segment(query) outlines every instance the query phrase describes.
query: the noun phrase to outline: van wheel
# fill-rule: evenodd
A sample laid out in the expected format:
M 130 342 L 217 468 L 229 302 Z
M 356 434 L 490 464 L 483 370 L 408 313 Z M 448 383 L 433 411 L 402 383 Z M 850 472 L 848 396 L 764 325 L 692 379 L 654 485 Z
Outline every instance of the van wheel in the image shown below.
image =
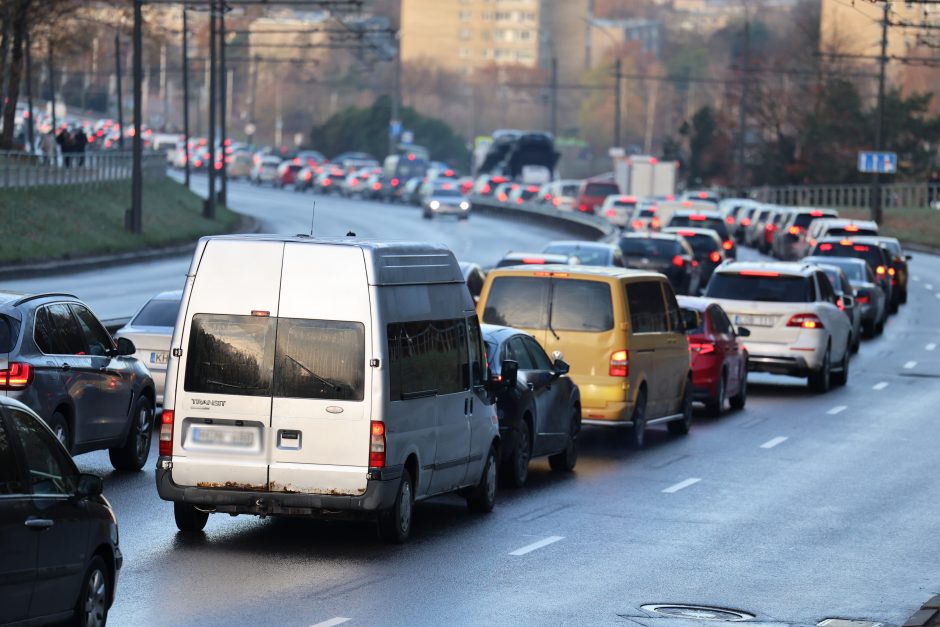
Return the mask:
M 808 378 L 808 383 L 809 387 L 813 392 L 821 394 L 829 391 L 831 380 L 830 355 L 830 350 L 828 347 L 823 357 L 823 362 L 817 371 L 810 374 Z
M 201 532 L 205 527 L 208 521 L 209 513 L 198 510 L 192 505 L 180 502 L 174 502 L 174 512 L 175 522 L 180 532 L 191 533 Z
M 729 402 L 731 409 L 740 410 L 744 408 L 747 400 L 747 370 L 745 366 L 745 370 L 742 376 L 740 384 L 739 393 L 736 395 L 729 398 Z
M 550 468 L 556 472 L 569 472 L 573 471 L 577 462 L 578 454 L 578 439 L 580 428 L 581 411 L 577 408 L 573 408 L 572 413 L 569 437 L 565 449 L 559 453 L 549 457 Z
M 726 373 L 723 371 L 719 380 L 717 392 L 715 397 L 706 403 L 706 410 L 709 416 L 713 418 L 720 418 L 724 408 L 726 393 Z
M 383 541 L 395 544 L 401 544 L 408 540 L 412 525 L 414 499 L 410 473 L 407 469 L 404 469 L 402 475 L 397 496 L 394 504 L 390 509 L 380 512 L 378 518 L 378 530 Z
M 639 392 L 632 416 L 632 425 L 629 430 L 628 435 L 629 442 L 633 448 L 638 449 L 643 447 L 645 438 L 646 422 L 646 399 L 647 395 L 644 387 Z
M 107 621 L 109 603 L 110 587 L 108 571 L 104 561 L 100 556 L 95 554 L 85 574 L 75 610 L 74 624 L 81 627 L 104 627 Z
M 467 501 L 468 507 L 471 511 L 479 513 L 488 513 L 492 511 L 495 505 L 497 483 L 496 458 L 495 449 L 491 447 L 484 465 L 482 475 L 479 484 L 472 489 L 467 497 Z
M 516 431 L 515 442 L 511 454 L 504 464 L 503 469 L 503 477 L 507 484 L 514 488 L 520 488 L 525 484 L 529 471 L 529 464 L 531 457 L 531 443 L 530 430 L 527 423 L 523 420 Z
M 683 417 L 681 419 L 670 421 L 667 425 L 669 433 L 673 435 L 685 435 L 689 433 L 691 427 L 692 417 L 692 387 L 691 380 L 687 380 L 684 391 L 681 409 Z
M 149 455 L 151 442 L 154 413 L 153 403 L 146 396 L 141 396 L 137 401 L 131 420 L 131 424 L 127 438 L 123 446 L 109 449 L 109 455 L 111 462 L 115 469 L 125 471 L 139 471 L 144 465 Z

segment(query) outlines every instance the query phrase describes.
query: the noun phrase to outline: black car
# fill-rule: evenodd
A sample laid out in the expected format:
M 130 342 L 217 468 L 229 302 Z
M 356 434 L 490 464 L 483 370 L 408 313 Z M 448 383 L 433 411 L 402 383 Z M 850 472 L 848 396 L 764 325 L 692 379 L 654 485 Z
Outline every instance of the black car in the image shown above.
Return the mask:
M 83 626 L 104 625 L 114 599 L 116 582 L 123 560 L 119 545 L 118 524 L 113 510 L 102 494 L 102 480 L 95 475 L 81 474 L 55 435 L 34 412 L 20 402 L 0 396 L 0 557 L 0 624 L 65 622 Z
M 115 341 L 87 306 L 75 297 L 67 294 L 24 295 L 0 292 L 0 365 L 6 359 L 6 368 L 0 371 L 0 394 L 19 400 L 36 412 L 48 425 L 72 455 L 109 448 L 111 464 L 118 470 L 140 470 L 146 462 L 150 449 L 155 403 L 155 387 L 147 367 L 134 357 L 137 348 L 126 337 Z
M 630 232 L 622 237 L 618 244 L 622 252 L 624 265 L 629 268 L 659 272 L 666 275 L 677 294 L 686 295 L 697 295 L 702 287 L 701 282 L 701 269 L 690 246 L 682 236 L 674 234 L 661 234 Z
M 909 275 L 908 262 L 913 257 L 903 252 L 900 242 L 896 238 L 881 236 L 859 236 L 851 238 L 861 244 L 880 245 L 885 251 L 888 262 L 887 271 L 892 285 L 893 297 L 890 307 L 892 312 L 897 312 L 900 305 L 907 303 L 907 291 Z
M 588 241 L 553 241 L 543 249 L 543 253 L 554 254 L 559 254 L 578 258 L 579 265 L 594 266 L 608 266 L 623 267 L 622 253 L 619 247 L 614 244 Z
M 700 282 L 703 289 L 706 287 L 715 269 L 726 260 L 720 236 L 716 231 L 705 228 L 679 227 L 663 229 L 663 233 L 668 233 L 680 235 L 688 242 L 699 265 L 701 270 Z
M 892 283 L 892 275 L 889 271 L 890 267 L 890 253 L 877 242 L 856 241 L 856 238 L 828 237 L 818 240 L 810 255 L 816 257 L 845 257 L 862 259 L 868 263 L 874 273 L 876 282 L 882 289 L 886 296 L 888 308 L 890 313 L 896 312 L 897 296 L 895 287 Z
M 711 229 L 717 232 L 722 241 L 722 245 L 726 258 L 737 259 L 737 249 L 735 241 L 730 235 L 727 224 L 720 211 L 700 211 L 683 209 L 674 213 L 665 227 L 687 227 Z
M 556 471 L 571 471 L 575 466 L 578 454 L 578 440 L 581 424 L 580 394 L 577 386 L 567 375 L 570 366 L 559 358 L 552 362 L 541 347 L 531 336 L 512 328 L 490 325 L 482 325 L 484 339 L 491 375 L 503 383 L 497 396 L 497 410 L 501 440 L 505 443 L 502 448 L 501 470 L 504 484 L 520 488 L 527 480 L 530 458 L 548 455 L 550 467 Z

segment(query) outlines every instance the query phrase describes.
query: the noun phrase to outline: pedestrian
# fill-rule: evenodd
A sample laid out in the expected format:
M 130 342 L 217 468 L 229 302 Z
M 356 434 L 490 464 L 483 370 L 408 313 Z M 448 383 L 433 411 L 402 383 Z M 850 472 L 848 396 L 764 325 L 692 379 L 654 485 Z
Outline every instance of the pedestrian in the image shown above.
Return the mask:
M 74 137 L 75 151 L 77 153 L 78 163 L 78 167 L 83 167 L 85 160 L 85 154 L 88 143 L 88 139 L 82 127 L 79 127 Z
M 43 134 L 40 142 L 41 150 L 47 165 L 55 165 L 56 157 L 57 139 L 51 131 Z
M 70 135 L 67 129 L 61 129 L 56 137 L 56 141 L 59 147 L 59 151 L 62 156 L 63 165 L 67 168 L 71 164 L 69 163 L 70 141 L 71 143 Z

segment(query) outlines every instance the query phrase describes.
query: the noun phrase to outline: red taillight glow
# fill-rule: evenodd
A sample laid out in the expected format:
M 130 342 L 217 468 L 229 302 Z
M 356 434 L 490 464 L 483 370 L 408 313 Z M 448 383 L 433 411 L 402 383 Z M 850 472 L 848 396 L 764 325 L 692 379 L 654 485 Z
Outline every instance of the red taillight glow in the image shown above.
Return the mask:
M 638 230 L 643 228 L 643 222 L 640 220 L 633 220 L 631 224 L 632 224 L 633 229 Z
M 859 227 L 855 225 L 847 225 L 845 228 L 846 231 L 851 232 L 857 232 L 859 229 Z
M 497 195 L 498 200 L 502 202 L 504 202 L 508 200 L 508 195 L 502 192 L 501 193 Z
M 380 182 L 376 182 L 372 184 L 372 189 L 377 191 L 382 189 L 382 186 Z
M 744 218 L 743 220 L 742 218 L 741 224 L 746 227 L 750 225 L 751 223 L 750 219 L 748 218 Z
M 887 270 L 888 274 L 893 277 L 894 276 L 896 275 L 896 269 L 892 267 L 889 267 Z
M 694 215 L 689 215 L 689 219 L 693 221 L 704 221 L 706 220 L 706 216 L 702 215 L 696 215 L 698 214 Z
M 700 192 L 699 191 L 698 196 L 700 199 L 706 199 L 708 196 L 709 195 L 705 192 Z
M 735 220 L 735 217 L 728 215 L 725 220 L 727 224 L 732 225 L 730 224 L 734 224 Z
M 712 251 L 709 256 L 711 261 L 714 263 L 719 263 L 721 260 L 721 254 L 717 251 Z
M 836 304 L 840 311 L 844 311 L 845 307 L 844 302 L 842 298 L 838 298 Z
M 860 304 L 868 304 L 870 301 L 870 297 L 867 295 L 858 295 L 856 298 L 856 302 Z
M 372 421 L 370 431 L 370 443 L 369 466 L 373 468 L 381 468 L 385 467 L 386 459 L 386 447 L 385 426 L 383 422 L 376 421 Z
M 879 275 L 885 275 L 886 273 L 886 268 L 883 266 L 879 265 L 876 269 L 876 274 Z
M 312 178 L 312 172 L 308 171 L 304 173 L 304 180 L 306 181 L 310 181 Z
M 24 389 L 31 383 L 33 376 L 33 368 L 28 364 L 13 362 L 8 364 L 8 368 L 0 371 L 0 390 L 20 390 Z
M 609 371 L 609 376 L 616 377 L 627 377 L 629 374 L 629 350 L 620 350 L 613 353 L 610 358 Z
M 616 217 L 617 213 L 614 209 L 611 208 L 606 210 L 606 216 L 609 217 Z
M 516 203 L 519 204 L 523 204 L 524 201 L 523 200 L 521 197 L 517 197 L 519 198 L 516 198 Z
M 823 212 L 818 210 L 814 210 L 809 213 L 813 217 L 819 217 L 823 216 Z
M 323 186 L 329 186 L 332 184 L 332 180 L 329 178 L 325 178 L 323 181 Z
M 679 267 L 683 267 L 685 264 L 685 260 L 679 255 L 675 255 L 672 259 L 672 264 L 675 266 Z
M 833 248 L 832 244 L 826 243 L 819 245 L 819 249 L 822 251 L 829 251 Z
M 527 192 L 533 193 L 537 193 L 539 189 L 537 186 L 528 186 L 526 189 Z
M 806 313 L 804 314 L 797 314 L 792 316 L 787 323 L 787 327 L 797 327 L 807 329 L 823 329 L 824 327 L 823 322 L 814 314 Z
M 529 257 L 522 260 L 524 264 L 530 264 L 543 265 L 545 262 L 544 258 L 537 258 Z
M 400 183 L 400 181 L 398 178 L 395 178 L 391 179 L 391 184 L 393 187 L 397 187 Z
M 765 277 L 778 277 L 781 275 L 777 272 L 770 271 L 748 270 L 743 270 L 738 273 L 742 276 Z
M 678 231 L 678 235 L 685 237 L 695 237 L 696 233 L 692 231 Z
M 652 228 L 655 230 L 660 228 L 661 223 L 658 217 L 653 217 L 650 223 Z
M 800 231 L 800 228 L 796 226 L 792 226 L 788 228 L 788 233 L 792 235 L 799 235 Z
M 481 193 L 485 194 L 489 194 L 492 190 L 491 186 L 488 184 L 484 184 L 481 189 Z
M 734 245 L 733 241 L 729 239 L 730 240 L 726 240 L 722 243 L 722 247 L 726 250 L 731 250 L 734 246 Z
M 159 456 L 172 456 L 173 452 L 174 419 L 175 415 L 175 410 L 164 409 L 161 418 L 161 424 L 159 438 Z
M 704 342 L 698 343 L 689 343 L 689 349 L 701 355 L 711 353 L 715 351 L 715 345 L 711 343 Z
M 454 175 L 454 171 L 450 169 L 446 170 L 445 169 L 444 175 L 448 177 L 450 177 Z
M 584 212 L 588 212 L 591 210 L 590 209 L 589 205 L 585 203 L 581 203 L 579 206 L 579 211 Z

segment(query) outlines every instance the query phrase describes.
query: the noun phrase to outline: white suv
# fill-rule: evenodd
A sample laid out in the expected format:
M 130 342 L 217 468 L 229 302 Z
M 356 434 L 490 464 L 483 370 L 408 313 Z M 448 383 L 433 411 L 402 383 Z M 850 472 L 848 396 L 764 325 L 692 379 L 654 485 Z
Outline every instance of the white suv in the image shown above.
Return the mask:
M 848 379 L 851 339 L 851 323 L 838 306 L 838 298 L 823 270 L 814 264 L 788 263 L 730 262 L 717 268 L 708 286 L 705 296 L 720 303 L 735 325 L 747 327 L 750 332 L 748 342 L 750 370 L 808 378 L 810 389 L 820 393 L 827 392 L 831 384 L 844 385 Z

